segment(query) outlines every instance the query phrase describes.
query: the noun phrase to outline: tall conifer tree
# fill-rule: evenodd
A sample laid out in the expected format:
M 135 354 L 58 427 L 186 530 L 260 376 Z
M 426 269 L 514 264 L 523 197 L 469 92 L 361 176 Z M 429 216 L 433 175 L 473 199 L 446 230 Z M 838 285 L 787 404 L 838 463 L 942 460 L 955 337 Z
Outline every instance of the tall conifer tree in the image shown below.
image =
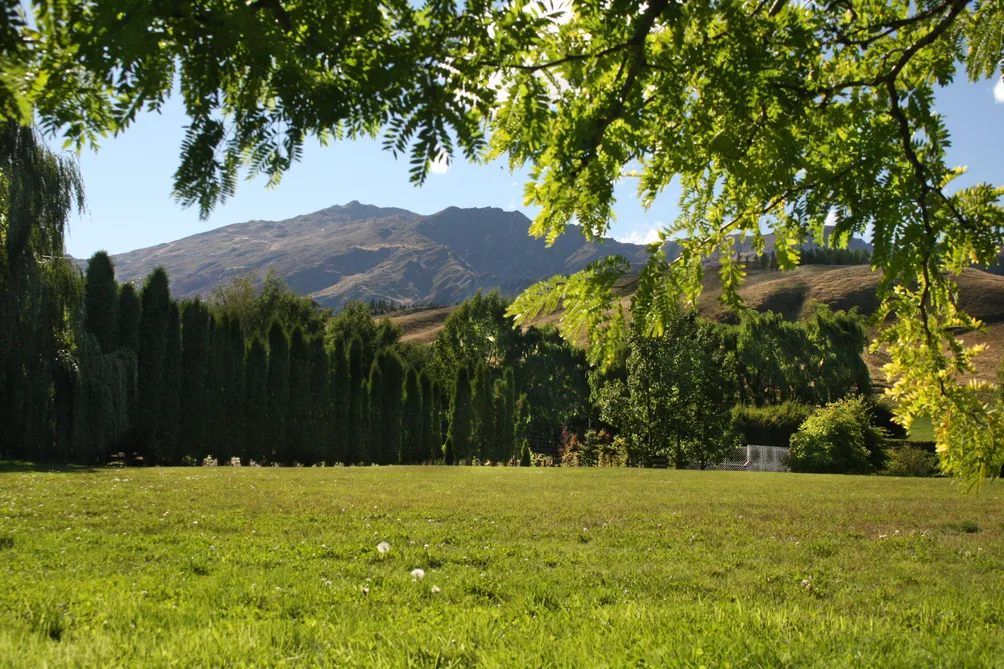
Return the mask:
M 245 379 L 245 341 L 239 322 L 235 317 L 226 322 L 227 337 L 225 369 L 226 383 L 224 400 L 225 404 L 225 423 L 227 446 L 230 455 L 245 460 L 249 457 L 246 448 L 245 402 L 246 398 Z
M 346 433 L 347 464 L 354 464 L 366 461 L 365 444 L 366 419 L 368 399 L 363 366 L 363 343 L 359 335 L 354 335 L 349 344 L 347 354 L 349 377 L 348 400 L 348 417 Z
M 147 279 L 142 292 L 137 384 L 138 406 L 137 423 L 139 439 L 145 453 L 156 462 L 164 455 L 161 442 L 160 423 L 163 411 L 164 381 L 164 370 L 168 331 L 168 321 L 171 302 L 167 275 L 163 268 L 158 267 Z
M 387 435 L 387 424 L 383 414 L 385 389 L 379 353 L 374 359 L 371 365 L 366 390 L 368 398 L 366 420 L 369 427 L 366 442 L 368 446 L 367 457 L 364 457 L 364 462 L 372 462 L 376 464 L 383 464 L 382 459 L 383 448 Z
M 112 262 L 106 251 L 97 251 L 89 260 L 86 272 L 84 308 L 84 329 L 94 336 L 103 353 L 110 353 L 118 349 L 118 309 L 119 295 Z
M 472 391 L 472 422 L 470 448 L 470 458 L 477 457 L 487 460 L 490 449 L 489 439 L 493 422 L 492 417 L 492 386 L 491 373 L 486 364 L 480 362 L 476 369 Z
M 425 454 L 420 455 L 423 444 L 423 399 L 421 386 L 418 373 L 413 367 L 409 367 L 406 376 L 404 389 L 403 430 L 401 456 L 400 460 L 402 464 L 416 464 Z
M 209 359 L 209 312 L 201 302 L 197 299 L 183 304 L 181 316 L 182 358 L 181 423 L 184 427 L 181 433 L 181 456 L 190 456 L 198 460 L 212 453 L 212 446 L 206 443 L 207 407 L 207 371 Z
M 138 352 L 139 346 L 139 336 L 141 312 L 140 300 L 132 283 L 125 283 L 120 286 L 118 305 L 118 347 Z
M 287 417 L 287 432 L 286 445 L 289 458 L 302 464 L 312 464 L 313 460 L 308 444 L 307 425 L 310 410 L 309 367 L 310 354 L 307 342 L 300 327 L 295 327 L 290 340 L 289 367 L 289 395 Z
M 289 385 L 289 343 L 283 327 L 277 322 L 273 322 L 269 330 L 268 379 L 266 384 L 267 394 L 266 453 L 271 461 L 288 460 L 286 444 L 286 424 L 288 413 Z
M 244 420 L 246 427 L 245 454 L 247 458 L 262 462 L 266 454 L 268 412 L 268 395 L 267 391 L 268 375 L 268 354 L 264 345 L 258 337 L 254 337 L 246 355 Z
M 326 426 L 330 425 L 331 412 L 330 381 L 330 359 L 322 337 L 318 336 L 312 338 L 309 342 L 310 359 L 309 402 L 307 426 L 308 447 L 314 462 L 324 461 L 329 465 L 334 464 L 334 460 L 329 457 L 325 438 Z
M 164 464 L 177 464 L 179 460 L 180 419 L 181 411 L 180 407 L 182 387 L 182 354 L 181 319 L 178 305 L 171 301 L 168 310 L 166 340 L 161 392 L 163 407 L 162 417 L 158 424 L 158 428 L 163 445 L 162 449 Z
M 381 367 L 384 391 L 382 409 L 384 424 L 384 440 L 379 449 L 380 457 L 380 463 L 386 465 L 399 463 L 401 458 L 403 428 L 404 365 L 398 354 L 391 349 L 383 349 L 378 356 Z
M 461 366 L 458 372 L 453 394 L 451 406 L 451 416 L 448 436 L 448 440 L 452 445 L 454 455 L 457 460 L 465 460 L 469 458 L 471 453 L 470 443 L 472 432 L 472 398 L 470 376 L 467 366 Z
M 351 381 L 349 370 L 349 364 L 344 337 L 337 336 L 332 347 L 330 368 L 331 378 L 329 385 L 330 403 L 330 417 L 324 428 L 324 436 L 327 447 L 329 461 L 333 463 L 338 462 L 348 463 L 350 425 L 349 420 L 349 393 Z
M 431 377 L 423 370 L 419 375 L 419 381 L 422 397 L 422 430 L 420 442 L 416 448 L 416 461 L 420 463 L 427 461 L 432 458 L 436 447 L 434 440 L 434 422 L 436 418 L 436 399 L 433 393 L 433 383 Z

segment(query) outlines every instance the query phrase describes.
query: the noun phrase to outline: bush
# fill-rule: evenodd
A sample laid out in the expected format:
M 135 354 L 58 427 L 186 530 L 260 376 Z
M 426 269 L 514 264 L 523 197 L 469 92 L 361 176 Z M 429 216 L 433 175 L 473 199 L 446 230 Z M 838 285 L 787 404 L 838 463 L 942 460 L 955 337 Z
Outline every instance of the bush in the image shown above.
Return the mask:
M 885 429 L 891 439 L 906 439 L 908 435 L 906 429 L 901 425 L 893 420 L 894 416 L 894 409 L 890 402 L 886 400 L 875 400 L 870 403 L 870 409 L 872 417 L 872 423 L 876 426 Z
M 889 457 L 884 473 L 891 476 L 912 477 L 926 477 L 938 475 L 939 471 L 938 457 L 926 449 L 911 445 L 903 445 L 889 450 Z
M 861 398 L 846 398 L 832 403 L 818 410 L 805 421 L 791 440 L 789 465 L 794 472 L 835 473 L 868 473 L 878 470 L 884 465 L 886 432 L 872 424 L 868 403 Z
M 742 436 L 744 444 L 766 445 L 788 447 L 791 437 L 817 408 L 811 405 L 789 401 L 781 404 L 761 407 L 749 405 L 736 405 L 732 411 L 733 422 Z

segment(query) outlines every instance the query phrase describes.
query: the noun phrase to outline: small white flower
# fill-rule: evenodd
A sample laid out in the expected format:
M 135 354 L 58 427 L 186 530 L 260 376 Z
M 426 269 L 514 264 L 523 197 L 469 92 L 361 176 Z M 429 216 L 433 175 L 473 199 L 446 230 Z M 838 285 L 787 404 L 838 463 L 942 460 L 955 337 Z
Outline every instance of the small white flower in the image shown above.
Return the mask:
M 388 553 L 391 547 L 388 542 L 381 542 L 377 545 L 377 549 L 380 554 Z
M 368 595 L 369 593 L 369 588 L 367 587 L 362 587 L 361 590 L 364 595 Z
M 429 550 L 429 544 L 424 544 L 424 550 Z
M 415 580 L 422 580 L 425 575 L 425 571 L 419 568 L 411 570 L 411 574 Z
M 438 586 L 434 585 L 431 589 L 431 592 L 434 594 L 441 592 L 441 590 Z

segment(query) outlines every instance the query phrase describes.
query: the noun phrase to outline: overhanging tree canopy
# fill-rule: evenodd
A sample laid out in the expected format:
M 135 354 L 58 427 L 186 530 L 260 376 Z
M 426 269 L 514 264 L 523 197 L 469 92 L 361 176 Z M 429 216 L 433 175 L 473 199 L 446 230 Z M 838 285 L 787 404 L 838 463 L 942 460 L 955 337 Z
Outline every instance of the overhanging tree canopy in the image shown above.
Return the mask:
M 950 183 L 961 172 L 944 162 L 948 133 L 933 104 L 933 89 L 950 82 L 962 65 L 971 79 L 993 76 L 1004 52 L 1004 4 L 989 0 L 849 0 L 808 3 L 780 0 L 615 0 L 609 3 L 512 0 L 508 2 L 431 0 L 417 7 L 406 0 L 199 0 L 183 3 L 32 2 L 35 28 L 28 28 L 14 0 L 4 0 L 6 21 L 0 26 L 0 109 L 6 118 L 38 119 L 79 147 L 126 128 L 141 108 L 159 108 L 178 79 L 190 122 L 174 189 L 180 202 L 199 205 L 203 213 L 233 193 L 241 166 L 275 180 L 298 158 L 305 137 L 327 139 L 384 134 L 389 150 L 411 153 L 413 181 L 422 182 L 432 162 L 459 151 L 471 159 L 506 156 L 513 167 L 530 165 L 525 203 L 541 207 L 532 231 L 553 240 L 574 219 L 591 239 L 610 229 L 616 180 L 634 177 L 642 203 L 650 204 L 674 178 L 682 185 L 681 215 L 662 235 L 680 235 L 681 256 L 669 259 L 655 243 L 631 309 L 647 334 L 661 334 L 680 295 L 695 299 L 708 256 L 719 258 L 724 301 L 738 309 L 742 269 L 732 261 L 734 242 L 747 235 L 762 250 L 766 231 L 778 234 L 777 261 L 782 270 L 798 264 L 798 242 L 811 234 L 820 240 L 827 216 L 836 219 L 836 244 L 869 228 L 875 247 L 872 263 L 884 272 L 881 317 L 899 317 L 878 339 L 893 356 L 887 369 L 905 418 L 933 414 L 946 470 L 978 479 L 998 471 L 1003 458 L 1001 413 L 984 402 L 986 387 L 958 385 L 977 350 L 960 345 L 949 329 L 978 325 L 958 310 L 951 276 L 968 263 L 991 263 L 1004 241 L 1001 190 L 986 183 L 952 191 Z M 624 261 L 606 260 L 573 277 L 557 277 L 529 290 L 512 306 L 521 321 L 562 304 L 567 329 L 587 328 L 595 362 L 609 361 L 626 331 L 625 314 L 613 306 L 612 282 L 629 269 Z

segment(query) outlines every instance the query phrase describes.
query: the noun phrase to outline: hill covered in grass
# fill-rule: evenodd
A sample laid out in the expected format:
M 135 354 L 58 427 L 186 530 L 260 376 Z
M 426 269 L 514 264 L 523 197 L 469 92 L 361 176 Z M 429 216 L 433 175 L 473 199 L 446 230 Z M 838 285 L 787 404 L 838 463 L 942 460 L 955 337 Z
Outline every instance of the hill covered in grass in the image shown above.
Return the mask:
M 740 292 L 749 306 L 763 312 L 770 310 L 782 314 L 789 320 L 796 320 L 808 314 L 816 303 L 844 310 L 856 308 L 865 315 L 872 315 L 878 306 L 876 294 L 880 277 L 867 266 L 836 266 L 808 265 L 791 272 L 750 271 Z M 957 278 L 961 305 L 966 311 L 986 324 L 985 331 L 966 333 L 962 339 L 968 343 L 985 343 L 991 348 L 978 359 L 981 368 L 976 378 L 994 380 L 1004 346 L 1004 277 L 973 269 L 967 269 Z M 399 312 L 390 319 L 402 328 L 405 341 L 429 342 L 433 340 L 454 307 Z M 721 290 L 716 273 L 710 271 L 706 274 L 704 291 L 699 301 L 699 310 L 705 318 L 728 322 L 734 316 L 718 302 Z M 865 357 L 877 385 L 884 383 L 880 369 L 887 359 L 879 353 Z M 634 277 L 621 282 L 617 290 L 626 309 L 636 287 Z M 557 322 L 560 313 L 538 319 L 539 323 Z

